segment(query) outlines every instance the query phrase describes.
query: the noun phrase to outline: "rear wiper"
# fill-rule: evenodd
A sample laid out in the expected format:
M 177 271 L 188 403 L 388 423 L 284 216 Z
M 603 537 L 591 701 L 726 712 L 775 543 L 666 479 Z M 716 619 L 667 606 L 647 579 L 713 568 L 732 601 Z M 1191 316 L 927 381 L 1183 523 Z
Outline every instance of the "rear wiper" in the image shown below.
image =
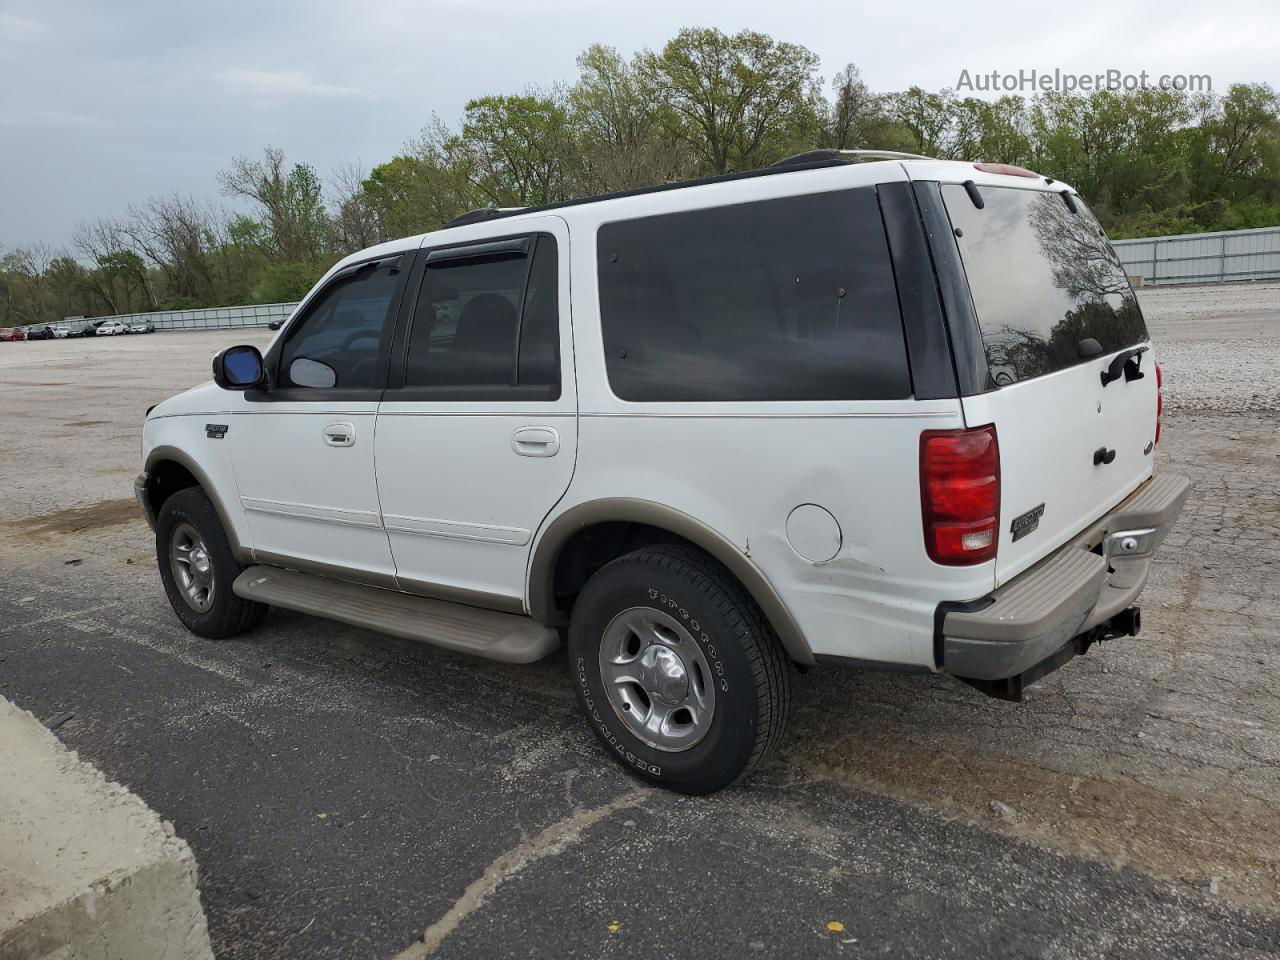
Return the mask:
M 1118 379 L 1123 375 L 1126 382 L 1141 379 L 1146 375 L 1140 371 L 1141 356 L 1149 347 L 1144 345 L 1120 353 L 1111 361 L 1107 369 L 1100 373 L 1101 383 L 1104 388 L 1111 382 Z

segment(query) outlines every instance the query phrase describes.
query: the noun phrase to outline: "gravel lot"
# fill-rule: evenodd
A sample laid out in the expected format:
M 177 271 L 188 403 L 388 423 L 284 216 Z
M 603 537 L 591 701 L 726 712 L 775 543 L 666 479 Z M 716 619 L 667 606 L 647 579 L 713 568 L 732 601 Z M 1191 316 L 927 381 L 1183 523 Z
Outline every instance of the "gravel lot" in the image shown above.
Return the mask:
M 1158 560 L 1143 600 L 1144 637 L 1107 644 L 1032 688 L 1027 704 L 1001 704 L 945 678 L 819 670 L 796 678 L 796 713 L 779 758 L 744 786 L 701 801 L 641 789 L 602 757 L 580 721 L 561 657 L 526 668 L 487 663 L 277 610 L 255 634 L 229 642 L 200 641 L 183 631 L 163 600 L 149 534 L 130 498 L 143 409 L 206 376 L 209 355 L 227 342 L 266 342 L 265 330 L 0 345 L 0 399 L 11 426 L 0 438 L 0 485 L 6 492 L 0 539 L 0 694 L 43 717 L 74 711 L 57 735 L 172 820 L 196 851 L 214 946 L 222 957 L 548 956 L 1259 957 L 1280 955 L 1280 519 L 1280 439 L 1275 428 L 1280 284 L 1216 288 L 1145 289 L 1141 296 L 1168 384 L 1162 466 L 1192 475 L 1197 491 Z
M 1169 386 L 1165 393 L 1169 410 L 1238 413 L 1276 413 L 1280 403 L 1280 282 L 1260 282 L 1224 285 L 1149 287 L 1138 292 L 1149 327 L 1158 340 L 1157 352 Z

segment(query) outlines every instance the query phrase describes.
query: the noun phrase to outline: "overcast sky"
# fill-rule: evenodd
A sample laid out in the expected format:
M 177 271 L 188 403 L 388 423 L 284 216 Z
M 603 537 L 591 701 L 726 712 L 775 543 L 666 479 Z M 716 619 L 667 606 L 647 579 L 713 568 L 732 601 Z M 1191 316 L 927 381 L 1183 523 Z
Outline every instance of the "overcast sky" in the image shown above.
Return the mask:
M 824 78 L 853 61 L 876 91 L 955 86 L 962 71 L 1015 73 L 1021 69 L 1210 74 L 1219 91 L 1234 81 L 1264 81 L 1280 88 L 1280 16 L 1272 0 L 1077 1 L 1062 5 L 914 0 L 913 4 L 755 0 L 648 0 L 607 4 L 582 0 L 412 2 L 408 0 L 271 0 L 188 3 L 172 0 L 0 0 L 0 249 L 38 241 L 61 247 L 81 220 L 120 215 L 131 201 L 174 191 L 221 203 L 214 176 L 237 153 L 256 154 L 268 143 L 283 147 L 291 160 L 306 160 L 326 176 L 339 163 L 355 160 L 369 166 L 389 158 L 437 112 L 453 124 L 470 97 L 574 79 L 576 55 L 592 42 L 609 43 L 627 55 L 643 47 L 658 48 L 683 25 L 715 26 L 729 32 L 749 27 L 810 48 L 821 57 Z

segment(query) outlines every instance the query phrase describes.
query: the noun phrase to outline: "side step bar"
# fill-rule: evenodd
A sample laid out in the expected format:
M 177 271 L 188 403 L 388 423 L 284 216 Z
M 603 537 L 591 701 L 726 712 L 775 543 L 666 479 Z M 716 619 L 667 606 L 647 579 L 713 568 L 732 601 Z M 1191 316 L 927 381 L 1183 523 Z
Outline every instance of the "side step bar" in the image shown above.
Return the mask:
M 506 614 L 268 566 L 253 566 L 243 571 L 233 584 L 233 593 L 242 598 L 313 615 L 412 640 L 418 640 L 450 650 L 511 663 L 532 663 L 552 653 L 559 645 L 559 633 L 524 616 Z

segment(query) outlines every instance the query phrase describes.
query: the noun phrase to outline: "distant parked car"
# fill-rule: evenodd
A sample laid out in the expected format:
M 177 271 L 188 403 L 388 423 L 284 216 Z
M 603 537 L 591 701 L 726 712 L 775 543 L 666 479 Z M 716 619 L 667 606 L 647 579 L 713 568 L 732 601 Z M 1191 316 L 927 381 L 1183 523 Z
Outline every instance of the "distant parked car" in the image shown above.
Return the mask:
M 129 329 L 128 325 L 121 321 L 106 321 L 97 327 L 96 332 L 96 336 L 113 335 L 129 334 Z
M 5 328 L 0 330 L 0 341 L 22 341 L 26 339 L 25 333 L 20 328 Z
M 30 328 L 26 330 L 26 340 L 44 340 L 55 339 L 51 325 L 44 325 Z
M 156 328 L 152 322 L 148 320 L 146 321 L 140 321 L 129 324 L 127 332 L 135 334 L 142 333 L 154 333 Z
M 284 319 L 277 319 L 269 322 L 268 327 L 272 331 L 280 329 L 284 322 Z
M 71 335 L 77 337 L 94 337 L 99 326 L 106 322 L 105 320 L 98 320 L 86 322 L 77 327 Z
M 64 339 L 71 335 L 71 328 L 64 324 L 50 328 L 53 336 L 56 339 Z

